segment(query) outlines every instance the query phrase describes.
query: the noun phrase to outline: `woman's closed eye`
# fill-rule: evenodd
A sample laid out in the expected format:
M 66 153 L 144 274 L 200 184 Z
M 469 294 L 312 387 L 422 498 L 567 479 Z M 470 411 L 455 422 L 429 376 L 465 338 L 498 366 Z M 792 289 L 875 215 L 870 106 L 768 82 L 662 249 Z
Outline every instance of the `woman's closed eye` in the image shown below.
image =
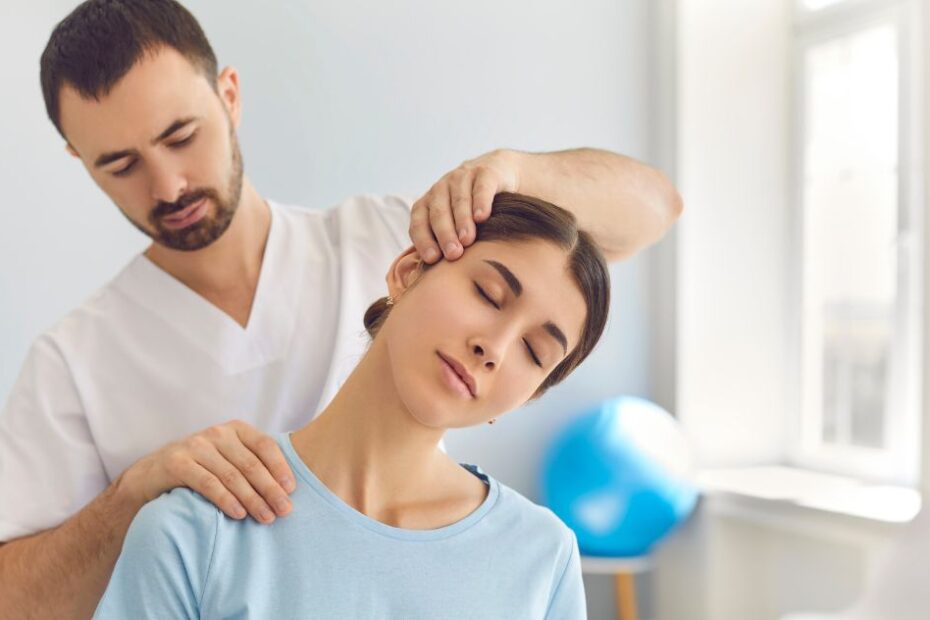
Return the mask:
M 489 294 L 475 281 L 474 285 L 477 291 L 481 297 L 497 309 L 500 310 L 501 308 L 500 304 L 493 300 Z
M 534 364 L 542 369 L 542 364 L 529 343 L 524 337 L 523 341 L 530 356 Z

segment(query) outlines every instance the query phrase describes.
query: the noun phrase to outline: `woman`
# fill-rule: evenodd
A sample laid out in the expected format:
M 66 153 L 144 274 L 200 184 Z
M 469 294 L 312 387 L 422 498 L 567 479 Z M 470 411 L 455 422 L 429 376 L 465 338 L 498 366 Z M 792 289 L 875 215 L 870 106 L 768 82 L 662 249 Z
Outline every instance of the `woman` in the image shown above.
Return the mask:
M 144 506 L 132 523 L 111 580 L 95 618 L 495 618 L 584 618 L 585 612 L 579 555 L 574 536 L 551 512 L 532 503 L 473 466 L 459 466 L 439 448 L 445 430 L 492 422 L 565 378 L 591 351 L 604 329 L 609 301 L 609 280 L 603 257 L 568 212 L 542 201 L 509 193 L 496 196 L 491 218 L 478 225 L 477 241 L 458 261 L 424 265 L 412 247 L 393 262 L 386 277 L 390 296 L 370 306 L 364 322 L 373 339 L 367 353 L 325 410 L 304 428 L 276 437 L 298 478 L 291 515 L 270 525 L 230 519 L 195 492 L 179 487 Z

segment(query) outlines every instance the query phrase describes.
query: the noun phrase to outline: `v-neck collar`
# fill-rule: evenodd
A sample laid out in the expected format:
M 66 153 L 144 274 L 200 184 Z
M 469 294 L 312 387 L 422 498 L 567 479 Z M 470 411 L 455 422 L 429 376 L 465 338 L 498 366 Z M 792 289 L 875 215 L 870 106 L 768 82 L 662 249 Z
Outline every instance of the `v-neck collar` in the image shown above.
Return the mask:
M 116 287 L 162 320 L 213 358 L 229 374 L 239 373 L 272 362 L 287 353 L 295 323 L 297 296 L 304 261 L 295 260 L 286 250 L 289 237 L 279 206 L 269 200 L 270 225 L 249 320 L 245 329 L 224 312 L 141 254 L 135 258 L 115 281 Z

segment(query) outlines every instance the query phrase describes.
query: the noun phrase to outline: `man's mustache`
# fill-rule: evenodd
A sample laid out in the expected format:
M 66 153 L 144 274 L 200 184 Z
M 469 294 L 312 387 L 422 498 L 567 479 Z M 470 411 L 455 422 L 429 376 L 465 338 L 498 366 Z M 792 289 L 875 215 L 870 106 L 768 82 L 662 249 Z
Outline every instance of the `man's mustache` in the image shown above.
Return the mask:
M 213 199 L 215 203 L 218 197 L 214 191 L 209 189 L 199 189 L 183 195 L 175 202 L 158 202 L 150 214 L 150 218 L 154 223 L 169 215 L 176 213 L 206 197 Z

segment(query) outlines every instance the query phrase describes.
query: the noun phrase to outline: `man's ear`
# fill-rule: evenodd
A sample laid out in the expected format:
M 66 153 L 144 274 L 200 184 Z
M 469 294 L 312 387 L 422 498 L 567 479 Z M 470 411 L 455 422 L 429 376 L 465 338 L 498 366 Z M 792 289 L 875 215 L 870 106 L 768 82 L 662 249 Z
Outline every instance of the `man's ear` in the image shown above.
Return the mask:
M 419 255 L 416 250 L 415 246 L 410 246 L 392 262 L 387 274 L 386 279 L 389 295 L 396 300 L 400 298 L 413 284 L 419 277 L 422 272 L 422 262 Z
M 241 116 L 241 100 L 239 86 L 238 74 L 235 68 L 231 67 L 225 67 L 217 77 L 217 93 L 231 120 L 235 128 L 239 127 Z

